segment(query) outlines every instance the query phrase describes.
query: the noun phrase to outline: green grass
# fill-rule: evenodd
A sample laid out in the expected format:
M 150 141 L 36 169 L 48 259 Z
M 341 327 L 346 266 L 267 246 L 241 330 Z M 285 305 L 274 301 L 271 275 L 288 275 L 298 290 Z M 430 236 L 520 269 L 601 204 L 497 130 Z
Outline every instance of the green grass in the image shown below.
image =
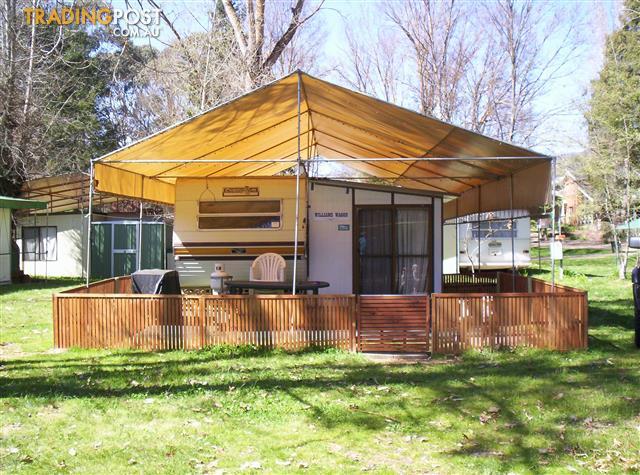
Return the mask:
M 571 258 L 583 256 L 598 256 L 613 255 L 609 248 L 603 249 L 575 248 L 565 248 L 563 251 L 563 257 Z M 533 246 L 530 249 L 530 254 L 532 261 L 532 268 L 537 265 L 535 261 L 538 257 L 550 259 L 550 250 L 548 245 L 540 248 Z
M 8 473 L 145 473 L 288 472 L 325 473 L 369 471 L 373 473 L 555 473 L 607 471 L 614 473 L 640 472 L 640 352 L 632 347 L 632 315 L 630 283 L 617 281 L 611 258 L 572 259 L 566 267 L 564 283 L 590 290 L 590 350 L 568 353 L 533 351 L 470 352 L 455 360 L 439 358 L 426 365 L 384 365 L 371 362 L 360 355 L 333 351 L 292 354 L 223 347 L 194 352 L 72 351 L 51 353 L 50 288 L 4 288 L 0 298 L 1 340 L 13 348 L 0 365 L 0 471 Z M 535 274 L 548 278 L 548 271 Z

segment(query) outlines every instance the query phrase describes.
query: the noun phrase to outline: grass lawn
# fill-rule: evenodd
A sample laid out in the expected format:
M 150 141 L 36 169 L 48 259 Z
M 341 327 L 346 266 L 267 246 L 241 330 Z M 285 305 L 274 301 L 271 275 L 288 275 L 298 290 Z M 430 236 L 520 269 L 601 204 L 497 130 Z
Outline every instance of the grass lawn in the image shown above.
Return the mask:
M 0 471 L 7 473 L 188 473 L 287 472 L 324 473 L 369 471 L 373 473 L 553 473 L 640 472 L 640 352 L 632 347 L 632 305 L 630 283 L 617 281 L 611 256 L 592 259 L 575 258 L 566 263 L 564 283 L 590 290 L 590 350 L 567 353 L 536 351 L 473 352 L 455 360 L 440 358 L 427 365 L 374 364 L 361 355 L 337 352 L 267 353 L 245 348 L 214 348 L 197 352 L 51 351 L 50 286 L 0 287 L 0 338 L 4 355 L 0 363 Z M 548 278 L 548 272 L 530 271 Z

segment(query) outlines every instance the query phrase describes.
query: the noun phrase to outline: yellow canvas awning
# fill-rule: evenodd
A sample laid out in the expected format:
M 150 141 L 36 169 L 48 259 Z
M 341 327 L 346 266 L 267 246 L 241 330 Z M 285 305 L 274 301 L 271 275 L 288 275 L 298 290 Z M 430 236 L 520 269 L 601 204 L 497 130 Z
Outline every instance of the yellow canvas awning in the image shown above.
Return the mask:
M 102 192 L 170 204 L 175 202 L 174 183 L 180 178 L 272 176 L 293 167 L 300 148 L 303 161 L 318 157 L 328 160 L 340 160 L 344 165 L 404 188 L 427 190 L 457 197 L 446 205 L 445 218 L 479 211 L 510 209 L 509 195 L 503 194 L 505 180 L 510 184 L 513 178 L 517 208 L 534 210 L 546 202 L 549 189 L 550 165 L 549 157 L 469 131 L 313 77 L 301 72 L 296 72 L 277 81 L 100 158 L 95 163 L 96 189 Z

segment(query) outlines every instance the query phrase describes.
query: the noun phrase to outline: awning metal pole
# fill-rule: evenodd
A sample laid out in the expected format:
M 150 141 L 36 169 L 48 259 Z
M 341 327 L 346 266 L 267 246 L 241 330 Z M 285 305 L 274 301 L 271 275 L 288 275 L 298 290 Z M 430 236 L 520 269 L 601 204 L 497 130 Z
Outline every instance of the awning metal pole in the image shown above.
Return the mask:
M 478 235 L 477 243 L 478 245 L 478 275 L 480 275 L 481 267 L 481 210 L 481 184 L 478 188 L 478 211 L 477 215 Z
M 456 161 L 462 160 L 469 161 L 483 161 L 522 160 L 545 159 L 548 157 L 516 157 L 499 156 L 495 157 L 370 157 L 356 158 L 352 157 L 348 158 L 326 158 L 318 157 L 317 162 L 332 162 L 423 162 Z M 130 164 L 196 164 L 237 163 L 297 163 L 298 159 L 289 159 L 284 158 L 262 159 L 231 159 L 227 158 L 223 159 L 200 159 L 196 158 L 192 159 L 120 159 L 108 160 L 104 163 L 111 164 L 119 163 Z
M 299 212 L 300 184 L 301 154 L 301 141 L 300 137 L 301 131 L 301 77 L 299 72 L 298 74 L 297 91 L 297 106 L 298 110 L 297 125 L 298 130 L 297 145 L 296 185 L 296 197 L 295 218 L 294 241 L 294 254 L 293 275 L 292 294 L 296 295 L 297 277 L 298 245 Z
M 143 209 L 143 202 L 139 200 L 139 219 L 138 223 L 137 242 L 137 270 L 141 270 L 141 263 L 142 241 L 142 231 Z
M 48 280 L 48 259 L 50 242 L 49 239 L 49 211 L 50 205 L 49 203 L 46 209 L 45 222 L 46 244 L 45 249 L 45 282 L 49 281 Z M 56 236 L 56 245 L 57 243 L 57 234 Z M 56 251 L 57 254 L 57 248 Z
M 512 274 L 512 291 L 516 293 L 516 286 L 515 263 L 515 234 L 516 230 L 514 227 L 513 191 L 514 193 L 513 186 L 514 188 L 513 173 L 510 177 L 510 212 L 511 234 Z
M 554 256 L 555 246 L 556 224 L 556 158 L 554 157 L 552 161 L 552 184 L 551 182 L 552 190 L 552 208 L 551 212 L 552 226 L 551 251 L 551 274 L 552 291 L 556 292 L 555 291 L 555 261 Z
M 91 227 L 92 219 L 93 196 L 94 188 L 94 164 L 92 160 L 90 163 L 90 170 L 89 197 L 89 201 L 87 217 L 87 238 L 86 261 L 86 285 L 88 286 L 90 282 L 91 262 L 91 243 L 92 225 Z

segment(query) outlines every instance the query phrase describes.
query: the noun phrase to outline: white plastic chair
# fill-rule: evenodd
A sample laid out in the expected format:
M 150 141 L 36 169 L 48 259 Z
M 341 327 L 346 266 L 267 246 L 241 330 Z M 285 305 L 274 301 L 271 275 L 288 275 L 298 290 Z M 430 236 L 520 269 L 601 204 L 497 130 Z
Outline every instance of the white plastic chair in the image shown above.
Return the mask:
M 284 282 L 285 278 L 285 273 L 286 263 L 283 257 L 275 253 L 265 253 L 256 258 L 251 265 L 250 270 L 250 281 Z

